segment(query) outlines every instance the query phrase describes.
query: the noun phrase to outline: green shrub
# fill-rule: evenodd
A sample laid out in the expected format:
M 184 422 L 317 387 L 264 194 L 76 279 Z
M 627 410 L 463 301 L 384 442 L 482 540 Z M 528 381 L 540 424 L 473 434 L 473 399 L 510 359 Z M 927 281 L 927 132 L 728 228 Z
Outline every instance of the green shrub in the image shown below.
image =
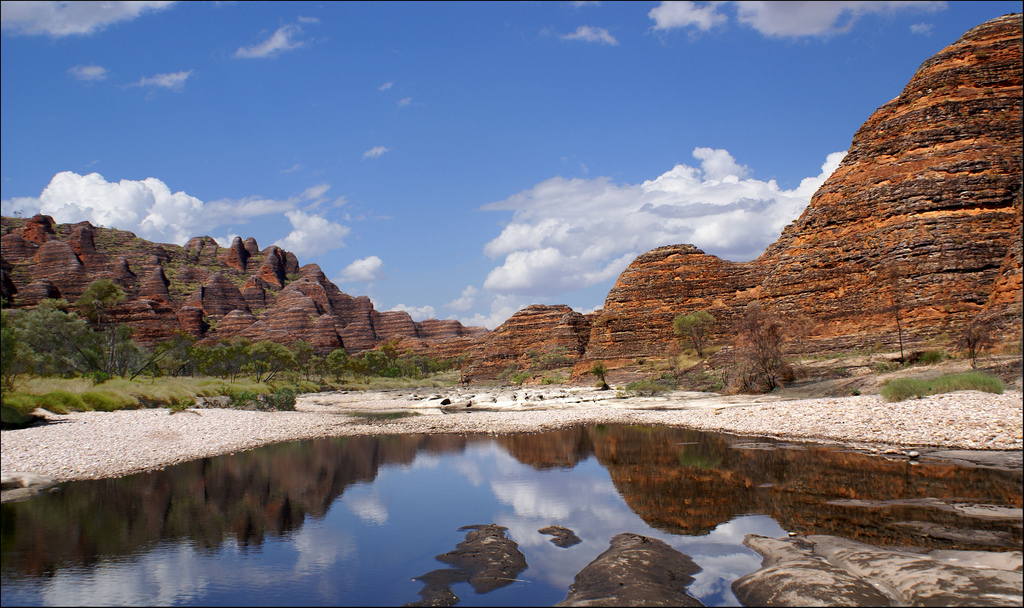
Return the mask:
M 289 387 L 282 387 L 267 395 L 262 397 L 267 406 L 275 410 L 282 411 L 294 411 L 297 391 Z
M 923 364 L 934 364 L 940 362 L 946 358 L 947 358 L 946 353 L 940 350 L 928 350 L 920 354 L 917 361 Z
M 94 409 L 85 403 L 79 395 L 71 392 L 60 390 L 55 390 L 36 397 L 38 406 L 55 413 L 65 413 L 68 411 L 81 411 Z
M 139 406 L 138 400 L 134 400 L 131 397 L 107 391 L 91 391 L 80 394 L 80 397 L 89 409 L 101 411 L 112 411 L 122 409 L 133 409 Z
M 656 380 L 639 380 L 628 383 L 625 389 L 627 392 L 636 396 L 653 396 L 663 392 L 669 391 L 674 389 L 675 385 L 667 380 L 662 379 Z
M 978 372 L 947 375 L 928 380 L 905 378 L 896 379 L 886 383 L 881 390 L 882 397 L 888 402 L 896 402 L 912 398 L 919 398 L 930 395 L 966 390 L 975 390 L 997 394 L 1002 394 L 1004 387 L 1002 381 L 996 377 Z

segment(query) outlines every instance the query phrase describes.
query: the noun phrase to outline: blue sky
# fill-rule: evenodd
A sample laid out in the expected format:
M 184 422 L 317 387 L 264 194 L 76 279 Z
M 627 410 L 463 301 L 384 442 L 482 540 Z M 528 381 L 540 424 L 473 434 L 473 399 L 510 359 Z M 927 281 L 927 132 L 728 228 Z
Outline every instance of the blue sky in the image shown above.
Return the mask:
M 694 2 L 348 3 L 3 2 L 0 95 L 3 215 L 43 212 L 64 223 L 81 221 L 128 230 L 152 241 L 183 244 L 191 236 L 210 235 L 226 246 L 235 235 L 292 250 L 303 264 L 314 262 L 347 294 L 370 296 L 378 310 L 407 309 L 414 319 L 451 318 L 492 328 L 529 303 L 567 304 L 584 313 L 600 307 L 619 273 L 638 255 L 663 244 L 690 243 L 735 262 L 756 258 L 803 209 L 818 186 L 837 165 L 856 131 L 878 106 L 897 96 L 922 62 L 983 21 L 1020 10 L 1020 2 Z

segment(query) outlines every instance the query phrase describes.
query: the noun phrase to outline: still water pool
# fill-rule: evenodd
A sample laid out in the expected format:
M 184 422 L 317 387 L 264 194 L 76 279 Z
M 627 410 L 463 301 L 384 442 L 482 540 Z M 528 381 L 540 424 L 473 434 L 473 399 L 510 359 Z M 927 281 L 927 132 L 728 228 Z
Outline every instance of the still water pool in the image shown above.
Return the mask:
M 610 538 L 625 531 L 658 538 L 691 557 L 701 569 L 688 591 L 707 605 L 739 605 L 729 586 L 737 578 L 759 568 L 762 557 L 742 545 L 743 535 L 830 534 L 881 545 L 999 550 L 1021 546 L 1020 523 L 972 519 L 949 505 L 966 503 L 1021 508 L 1021 471 L 959 466 L 936 460 L 919 464 L 810 444 L 796 444 L 669 428 L 606 425 L 509 436 L 391 436 L 335 438 L 275 445 L 248 452 L 187 463 L 156 472 L 115 479 L 60 484 L 58 491 L 2 506 L 2 605 L 318 605 L 395 606 L 418 601 L 423 584 L 415 578 L 445 566 L 435 556 L 453 550 L 466 536 L 463 526 L 494 523 L 507 527 L 529 567 L 503 587 L 479 595 L 466 582 L 452 586 L 461 606 L 552 605 L 564 599 L 576 573 L 609 547 Z M 923 530 L 985 530 L 998 547 L 926 535 Z M 554 524 L 572 529 L 582 542 L 562 549 L 537 530 Z

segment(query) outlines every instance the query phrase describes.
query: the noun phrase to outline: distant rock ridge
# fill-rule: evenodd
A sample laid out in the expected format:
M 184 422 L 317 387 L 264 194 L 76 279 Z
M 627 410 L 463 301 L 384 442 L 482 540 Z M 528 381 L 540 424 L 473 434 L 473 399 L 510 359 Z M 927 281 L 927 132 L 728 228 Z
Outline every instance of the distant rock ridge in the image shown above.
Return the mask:
M 93 280 L 109 278 L 125 290 L 126 300 L 110 315 L 113 322 L 124 322 L 135 328 L 135 338 L 148 346 L 172 338 L 176 332 L 184 332 L 209 345 L 238 336 L 254 341 L 269 340 L 285 344 L 305 339 L 321 354 L 343 346 L 351 355 L 377 347 L 383 341 L 397 338 L 411 343 L 417 351 L 457 356 L 466 350 L 468 340 L 486 333 L 486 328 L 465 327 L 456 320 L 414 322 L 406 311 L 377 312 L 367 296 L 351 297 L 333 284 L 316 264 L 300 265 L 296 255 L 273 245 L 260 251 L 255 240 L 236 238 L 228 248 L 219 247 L 213 238 L 192 237 L 184 246 L 147 242 L 130 232 L 93 226 L 88 222 L 57 224 L 51 216 L 37 215 L 29 219 L 3 218 L 2 252 L 3 294 L 16 307 L 35 306 L 43 298 L 64 298 L 73 304 Z

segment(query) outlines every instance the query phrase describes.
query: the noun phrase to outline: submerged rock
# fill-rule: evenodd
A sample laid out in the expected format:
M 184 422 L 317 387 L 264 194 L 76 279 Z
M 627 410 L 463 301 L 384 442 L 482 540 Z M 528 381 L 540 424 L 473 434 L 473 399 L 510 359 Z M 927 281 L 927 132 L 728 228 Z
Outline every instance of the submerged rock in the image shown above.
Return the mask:
M 732 590 L 743 605 L 786 606 L 808 605 L 865 606 L 943 605 L 948 606 L 1020 606 L 1022 598 L 1022 553 L 1018 551 L 1001 553 L 941 550 L 921 552 L 910 549 L 884 548 L 833 536 L 817 535 L 781 540 L 748 534 L 743 543 L 765 556 L 762 569 L 734 581 Z
M 693 575 L 701 571 L 691 558 L 660 540 L 624 532 L 612 538 L 609 549 L 600 555 L 577 574 L 566 598 L 555 606 L 704 606 L 700 601 L 687 593 L 685 588 L 694 581 Z
M 492 524 L 465 526 L 459 530 L 469 530 L 464 541 L 458 544 L 455 550 L 435 557 L 453 568 L 435 570 L 415 578 L 424 583 L 424 587 L 419 593 L 422 599 L 406 606 L 453 606 L 460 600 L 451 590 L 451 586 L 458 583 L 468 582 L 477 593 L 486 593 L 510 584 L 528 567 L 524 556 L 515 542 L 505 536 L 506 527 Z

